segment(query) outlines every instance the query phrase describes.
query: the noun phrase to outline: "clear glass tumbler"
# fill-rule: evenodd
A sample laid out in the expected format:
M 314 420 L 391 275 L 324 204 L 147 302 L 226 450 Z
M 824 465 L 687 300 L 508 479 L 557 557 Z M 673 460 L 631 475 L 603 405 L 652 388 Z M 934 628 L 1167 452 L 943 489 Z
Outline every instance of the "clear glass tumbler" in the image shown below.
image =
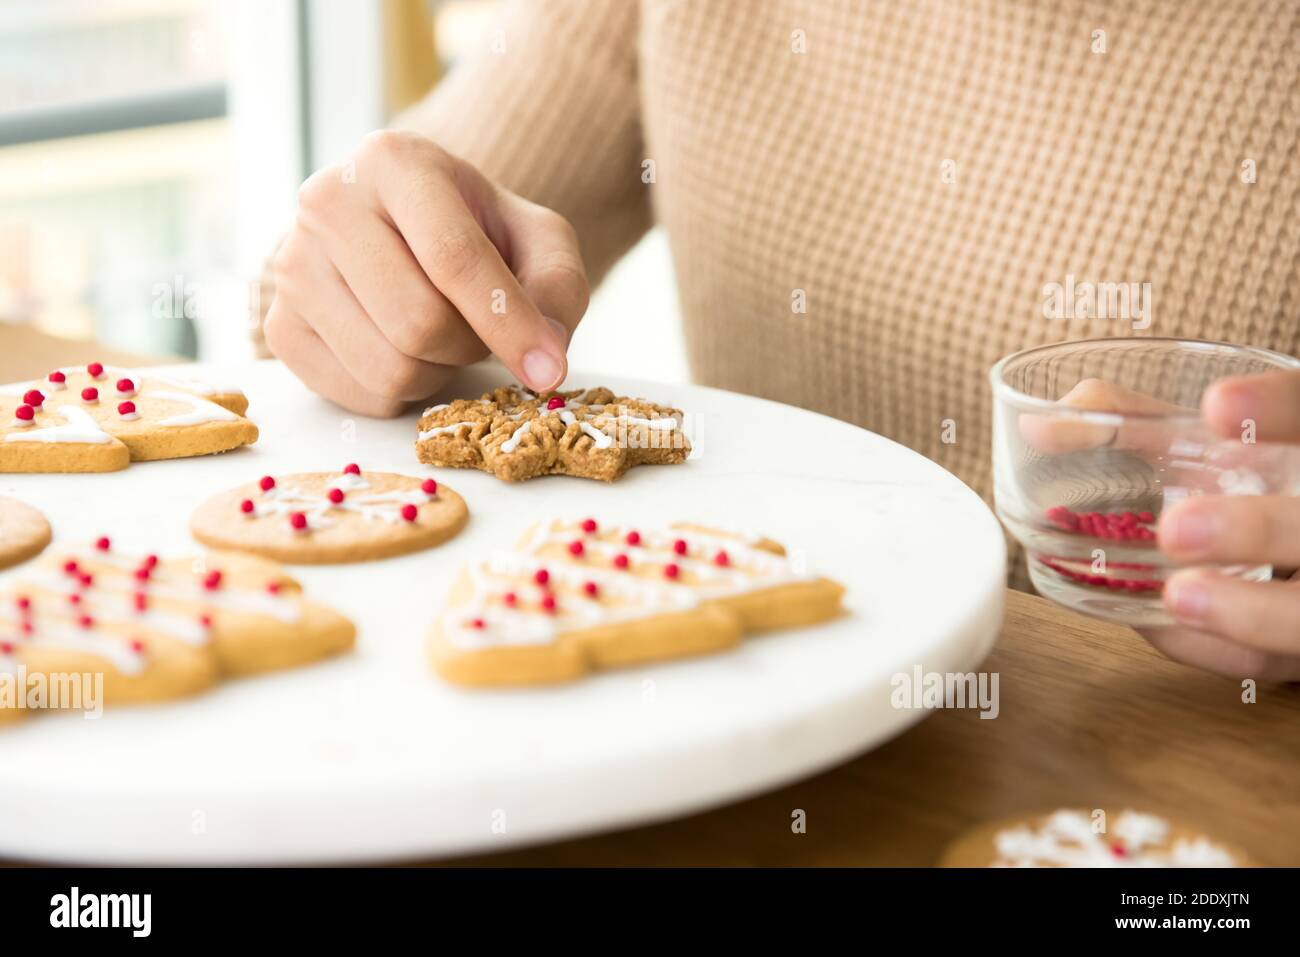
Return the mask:
M 1239 437 L 1212 435 L 1199 414 L 1201 397 L 1210 384 L 1221 378 L 1300 367 L 1300 360 L 1266 350 L 1205 341 L 1152 338 L 1114 338 L 1061 343 L 1034 348 L 1002 358 L 992 369 L 995 506 L 1000 519 L 1024 547 L 1031 580 L 1042 595 L 1084 614 L 1144 626 L 1170 623 L 1161 601 L 1164 581 L 1175 568 L 1156 547 L 1155 526 L 1162 510 L 1187 496 L 1212 494 L 1300 494 L 1300 456 L 1294 446 L 1256 442 L 1254 423 L 1243 421 Z M 1217 569 L 1255 580 L 1268 580 L 1273 570 L 1268 565 Z

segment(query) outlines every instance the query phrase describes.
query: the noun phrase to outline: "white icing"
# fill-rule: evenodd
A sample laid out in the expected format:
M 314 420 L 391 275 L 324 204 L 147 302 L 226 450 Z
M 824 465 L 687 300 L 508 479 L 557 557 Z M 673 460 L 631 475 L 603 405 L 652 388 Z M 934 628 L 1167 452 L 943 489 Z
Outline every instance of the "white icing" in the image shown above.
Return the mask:
M 419 432 L 418 437 L 419 440 L 425 440 L 446 433 L 456 433 L 461 427 L 471 428 L 478 423 L 465 421 L 433 428 Z
M 1091 817 L 1081 811 L 1058 811 L 1049 816 L 1038 830 L 1023 826 L 999 832 L 994 838 L 996 857 L 992 867 L 1036 867 L 1047 866 L 1070 867 L 1228 867 L 1237 865 L 1228 852 L 1203 838 L 1177 840 L 1166 846 L 1169 830 L 1168 823 L 1160 818 L 1131 811 L 1121 812 L 1112 830 L 1119 843 L 1114 845 L 1094 829 Z
M 123 420 L 132 421 L 137 420 L 141 417 L 139 412 L 131 412 L 127 413 L 119 413 L 119 417 Z
M 609 448 L 613 444 L 613 440 L 610 436 L 583 420 L 579 420 L 575 414 L 569 408 L 561 408 L 557 410 L 561 419 L 567 426 L 578 425 L 583 432 L 593 439 L 596 448 L 601 449 Z
M 190 412 L 178 414 L 161 420 L 158 424 L 165 427 L 197 425 L 213 421 L 234 421 L 240 419 L 235 413 L 203 398 L 185 393 L 166 391 L 155 391 L 148 394 L 152 397 L 189 405 Z
M 519 445 L 524 435 L 531 431 L 531 420 L 525 422 L 520 426 L 516 428 L 510 437 L 501 444 L 500 451 L 507 453 L 511 453 L 515 451 Z
M 35 426 L 35 419 L 20 419 L 16 417 L 12 421 L 11 425 L 16 428 L 27 428 Z
M 92 417 L 83 409 L 77 406 L 63 405 L 54 410 L 60 413 L 66 421 L 67 425 L 42 427 L 28 432 L 6 434 L 5 441 L 31 441 L 57 443 L 72 443 L 105 444 L 112 441 L 112 437 L 100 427 Z
M 513 552 L 500 553 L 468 570 L 473 592 L 466 604 L 448 609 L 442 620 L 443 633 L 454 646 L 473 650 L 501 645 L 546 643 L 575 628 L 641 618 L 696 606 L 698 602 L 809 578 L 786 557 L 754 546 L 756 540 L 681 529 L 641 530 L 637 546 L 625 544 L 629 529 L 600 525 L 595 534 L 584 533 L 580 523 L 553 522 L 534 527 Z M 545 612 L 527 592 L 535 588 L 528 580 L 544 567 L 558 601 L 555 612 Z M 581 539 L 585 552 L 580 560 L 557 548 Z M 681 570 L 676 580 L 664 577 L 663 568 L 671 562 Z M 627 570 L 616 568 L 612 560 L 622 553 L 632 562 Z M 514 591 L 523 606 L 504 605 L 504 594 Z M 590 598 L 583 590 L 589 581 L 597 585 L 599 600 Z M 673 546 L 678 539 L 687 542 L 687 556 L 677 555 Z M 727 552 L 728 564 L 719 566 L 714 560 L 719 552 Z
M 356 473 L 345 472 L 330 482 L 328 488 L 336 488 L 345 491 L 366 489 L 371 487 L 370 483 L 361 475 Z

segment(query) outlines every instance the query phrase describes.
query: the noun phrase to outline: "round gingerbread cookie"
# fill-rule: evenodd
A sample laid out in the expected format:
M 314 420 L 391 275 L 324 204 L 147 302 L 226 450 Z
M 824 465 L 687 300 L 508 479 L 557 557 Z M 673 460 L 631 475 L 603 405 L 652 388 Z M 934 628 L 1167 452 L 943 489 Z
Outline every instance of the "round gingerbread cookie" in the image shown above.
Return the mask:
M 20 501 L 0 496 L 0 570 L 30 559 L 41 552 L 51 540 L 51 529 L 45 517 L 36 509 Z
M 1247 855 L 1207 836 L 1201 831 L 1149 814 L 1128 810 L 1109 812 L 1103 809 L 1064 809 L 1046 814 L 1020 817 L 980 826 L 950 844 L 940 861 L 942 867 L 1249 867 Z
M 339 473 L 304 473 L 265 477 L 214 496 L 199 507 L 191 519 L 191 531 L 197 540 L 215 548 L 242 550 L 284 562 L 304 564 L 348 563 L 386 558 L 430 548 L 455 536 L 468 521 L 468 508 L 459 494 L 434 480 L 384 472 L 363 472 L 356 464 L 349 464 Z

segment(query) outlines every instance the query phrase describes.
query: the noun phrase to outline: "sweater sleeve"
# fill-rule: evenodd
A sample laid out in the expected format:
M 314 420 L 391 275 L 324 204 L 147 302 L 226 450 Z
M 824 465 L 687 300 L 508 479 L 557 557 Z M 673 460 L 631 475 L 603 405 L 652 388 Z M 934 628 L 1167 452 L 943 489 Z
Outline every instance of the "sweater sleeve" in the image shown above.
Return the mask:
M 394 125 L 426 135 L 509 189 L 565 215 L 575 227 L 593 286 L 651 225 L 648 191 L 640 178 L 644 151 L 640 124 L 636 49 L 639 4 L 634 0 L 514 0 L 476 53 L 457 65 L 427 97 L 396 118 Z

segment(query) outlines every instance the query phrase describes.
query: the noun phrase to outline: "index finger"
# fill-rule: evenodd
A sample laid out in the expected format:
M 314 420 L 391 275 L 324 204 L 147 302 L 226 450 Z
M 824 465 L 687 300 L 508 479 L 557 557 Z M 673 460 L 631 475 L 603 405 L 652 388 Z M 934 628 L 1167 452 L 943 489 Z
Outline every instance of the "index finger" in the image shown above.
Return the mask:
M 1261 374 L 1220 380 L 1209 387 L 1203 396 L 1202 411 L 1205 420 L 1216 433 L 1225 437 L 1240 437 L 1247 428 L 1252 429 L 1257 440 L 1266 441 L 1300 442 L 1300 370 L 1280 370 Z
M 567 369 L 563 343 L 517 281 L 498 250 L 479 223 L 449 177 L 433 176 L 406 183 L 412 188 L 401 197 L 384 197 L 384 204 L 395 225 L 431 282 L 456 308 L 487 347 L 528 387 L 539 393 L 555 388 L 564 380 Z

